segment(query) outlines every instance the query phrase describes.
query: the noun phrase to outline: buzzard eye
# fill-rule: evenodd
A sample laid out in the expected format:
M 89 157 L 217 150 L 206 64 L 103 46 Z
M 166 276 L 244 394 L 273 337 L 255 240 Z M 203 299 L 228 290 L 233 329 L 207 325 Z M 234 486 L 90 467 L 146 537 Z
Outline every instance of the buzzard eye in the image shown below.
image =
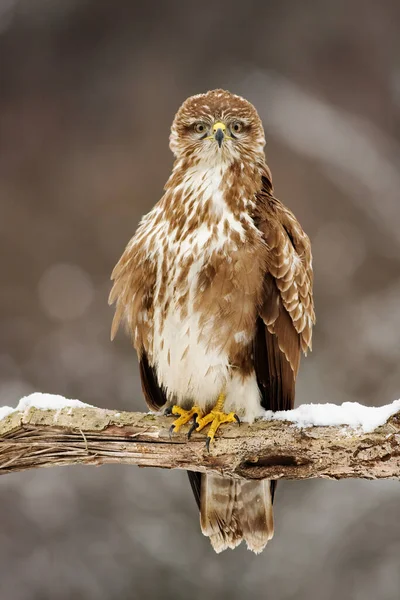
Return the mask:
M 205 123 L 201 122 L 199 122 L 194 124 L 194 128 L 195 132 L 200 134 L 206 132 L 206 127 Z
M 239 121 L 236 121 L 232 123 L 232 127 L 231 128 L 234 133 L 239 133 L 242 131 L 243 127 L 243 123 Z

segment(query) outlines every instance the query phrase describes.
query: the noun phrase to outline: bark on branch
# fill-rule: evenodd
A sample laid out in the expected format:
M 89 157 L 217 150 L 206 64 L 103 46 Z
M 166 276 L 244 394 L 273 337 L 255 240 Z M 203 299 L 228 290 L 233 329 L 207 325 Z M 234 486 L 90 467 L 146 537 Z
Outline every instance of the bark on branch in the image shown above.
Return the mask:
M 122 463 L 148 467 L 177 468 L 196 471 L 220 473 L 229 476 L 250 479 L 304 479 L 318 477 L 335 479 L 352 477 L 374 479 L 400 477 L 400 412 L 390 418 L 387 423 L 371 433 L 364 434 L 347 427 L 316 427 L 301 429 L 284 422 L 272 421 L 259 421 L 252 425 L 224 426 L 208 452 L 205 447 L 205 436 L 200 432 L 187 441 L 187 427 L 170 439 L 169 432 L 171 418 L 139 413 L 120 412 L 87 407 L 50 410 L 31 408 L 25 412 L 13 413 L 0 421 L 0 474 L 35 468 L 76 464 L 99 465 L 107 463 Z

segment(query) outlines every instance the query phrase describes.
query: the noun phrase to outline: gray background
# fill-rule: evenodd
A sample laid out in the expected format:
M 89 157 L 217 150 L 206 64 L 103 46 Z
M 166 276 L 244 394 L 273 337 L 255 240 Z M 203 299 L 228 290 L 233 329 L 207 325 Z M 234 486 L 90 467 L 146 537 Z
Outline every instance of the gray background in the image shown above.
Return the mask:
M 135 355 L 123 335 L 110 344 L 109 274 L 141 217 L 159 198 L 173 163 L 167 140 L 175 110 L 188 95 L 216 87 L 227 88 L 254 101 L 264 121 L 276 193 L 295 213 L 313 242 L 317 318 L 312 355 L 302 364 L 296 402 L 357 401 L 378 406 L 399 398 L 400 248 L 400 4 L 394 0 L 252 1 L 142 3 L 142 8 L 130 0 L 0 0 L 0 249 L 1 271 L 0 320 L 0 403 L 14 405 L 23 394 L 45 390 L 114 409 L 143 410 Z M 0 479 L 0 599 L 5 600 L 173 598 L 233 598 L 396 600 L 400 597 L 400 488 L 398 482 L 286 482 L 279 486 L 276 504 L 276 532 L 274 540 L 258 558 L 243 548 L 217 556 L 200 532 L 197 511 L 184 473 L 111 466 L 96 469 L 75 467 L 10 475 Z

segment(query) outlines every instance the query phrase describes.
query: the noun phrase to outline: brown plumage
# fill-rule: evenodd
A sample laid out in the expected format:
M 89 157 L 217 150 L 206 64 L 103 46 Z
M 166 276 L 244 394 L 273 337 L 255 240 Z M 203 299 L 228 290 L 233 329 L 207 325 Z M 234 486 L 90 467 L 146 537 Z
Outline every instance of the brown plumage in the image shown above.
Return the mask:
M 110 297 L 116 308 L 112 331 L 113 337 L 121 320 L 125 321 L 138 354 L 143 391 L 149 407 L 157 411 L 169 402 L 188 409 L 195 404 L 205 413 L 214 406 L 220 394 L 224 394 L 224 412 L 232 411 L 250 422 L 263 414 L 263 409 L 282 410 L 293 408 L 300 353 L 311 349 L 311 330 L 315 320 L 312 293 L 312 272 L 310 243 L 294 215 L 274 197 L 271 176 L 263 151 L 265 140 L 261 122 L 254 107 L 243 99 L 221 89 L 187 99 L 179 110 L 172 126 L 170 144 L 176 159 L 162 199 L 142 221 L 113 272 L 114 285 Z M 200 510 L 202 532 L 207 535 L 216 551 L 233 548 L 244 538 L 249 549 L 259 553 L 273 534 L 272 502 L 275 488 L 270 482 L 249 482 L 189 473 L 190 482 Z

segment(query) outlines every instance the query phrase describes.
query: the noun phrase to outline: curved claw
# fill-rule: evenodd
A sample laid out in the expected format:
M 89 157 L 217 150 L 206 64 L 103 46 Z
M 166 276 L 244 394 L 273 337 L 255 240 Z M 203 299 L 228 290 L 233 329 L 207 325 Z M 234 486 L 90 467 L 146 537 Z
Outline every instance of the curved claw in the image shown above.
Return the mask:
M 234 417 L 240 427 L 241 423 L 239 416 L 236 414 L 234 414 Z
M 209 436 L 207 436 L 206 441 L 206 445 L 205 443 L 207 451 L 210 452 L 210 445 L 212 438 Z
M 188 439 L 190 439 L 193 432 L 197 429 L 198 425 L 196 421 L 196 419 L 197 415 L 195 415 L 193 424 L 191 426 L 189 430 L 188 435 L 187 434 Z
M 175 426 L 173 423 L 169 429 L 169 436 L 171 439 L 172 435 L 172 434 L 175 428 Z

